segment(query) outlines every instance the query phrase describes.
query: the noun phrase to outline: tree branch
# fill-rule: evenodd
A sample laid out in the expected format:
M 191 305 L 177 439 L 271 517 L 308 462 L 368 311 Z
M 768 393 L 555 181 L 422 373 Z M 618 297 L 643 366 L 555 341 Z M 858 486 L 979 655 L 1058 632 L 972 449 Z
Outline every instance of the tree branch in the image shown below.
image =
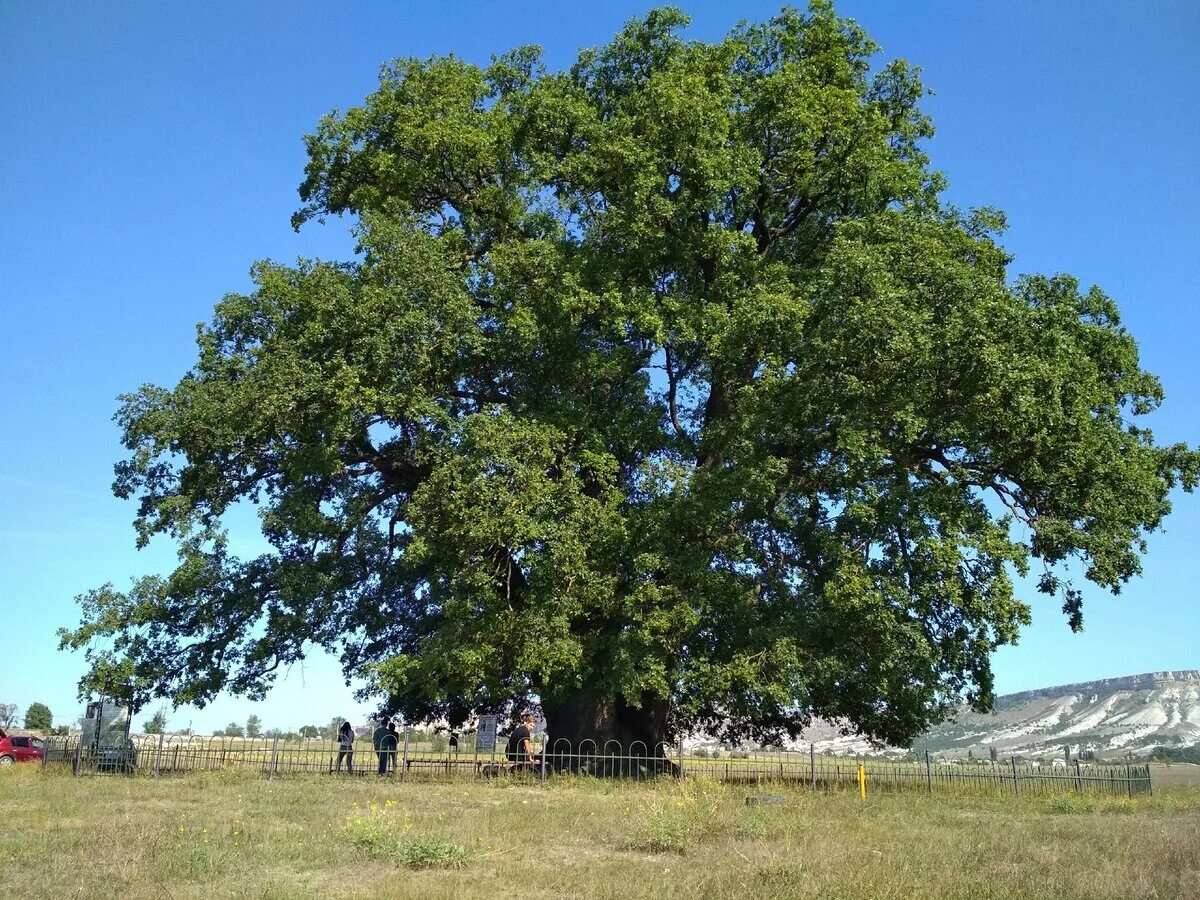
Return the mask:
M 682 426 L 679 416 L 677 400 L 677 386 L 679 374 L 675 369 L 675 361 L 673 351 L 670 343 L 665 343 L 664 347 L 665 359 L 665 368 L 668 380 L 668 401 L 670 418 L 674 429 L 678 437 L 691 442 L 691 437 Z

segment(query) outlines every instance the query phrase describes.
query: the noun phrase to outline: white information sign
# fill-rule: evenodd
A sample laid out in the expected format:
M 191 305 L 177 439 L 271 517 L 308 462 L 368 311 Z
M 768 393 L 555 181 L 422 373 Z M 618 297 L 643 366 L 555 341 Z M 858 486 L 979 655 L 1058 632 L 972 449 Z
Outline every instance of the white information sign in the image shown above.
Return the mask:
M 478 751 L 483 750 L 490 751 L 495 749 L 497 733 L 497 715 L 485 715 L 478 718 L 475 749 Z
M 108 699 L 97 701 L 88 703 L 82 725 L 84 745 L 97 749 L 103 749 L 125 746 L 130 728 L 130 709 Z

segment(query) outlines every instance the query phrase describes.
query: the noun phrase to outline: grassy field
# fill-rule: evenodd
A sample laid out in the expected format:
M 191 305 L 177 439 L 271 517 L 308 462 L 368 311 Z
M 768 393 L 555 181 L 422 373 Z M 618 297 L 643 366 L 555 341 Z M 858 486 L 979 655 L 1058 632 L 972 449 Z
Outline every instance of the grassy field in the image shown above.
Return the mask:
M 1177 786 L 1192 785 L 1200 790 L 1200 765 L 1184 763 L 1161 764 L 1157 763 L 1151 765 L 1152 782 L 1156 789 L 1160 786 L 1170 788 Z
M 298 777 L 267 782 L 249 773 L 217 772 L 168 778 L 83 777 L 23 765 L 0 769 L 0 884 L 7 895 L 161 897 L 536 897 L 896 897 L 1119 897 L 1168 898 L 1200 896 L 1200 785 L 1157 788 L 1152 799 L 1064 797 L 1037 800 L 885 793 L 861 802 L 854 794 L 775 790 L 789 799 L 787 805 L 747 806 L 747 790 L 705 782 L 642 784 L 560 779 L 547 786 L 513 783 L 406 785 L 387 780 Z

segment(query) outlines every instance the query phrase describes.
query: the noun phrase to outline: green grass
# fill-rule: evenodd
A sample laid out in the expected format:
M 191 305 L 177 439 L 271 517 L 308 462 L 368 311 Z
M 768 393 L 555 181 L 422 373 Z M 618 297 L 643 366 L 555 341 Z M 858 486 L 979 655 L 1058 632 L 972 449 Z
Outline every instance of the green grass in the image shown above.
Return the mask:
M 1046 797 L 1029 798 L 881 793 L 860 801 L 852 792 L 812 792 L 775 786 L 769 792 L 788 796 L 787 804 L 747 806 L 744 797 L 756 790 L 705 782 L 638 784 L 559 778 L 545 786 L 507 782 L 427 784 L 317 776 L 264 780 L 251 772 L 224 771 L 168 778 L 73 777 L 60 771 L 18 765 L 0 771 L 0 883 L 8 895 L 160 897 L 299 897 L 329 894 L 359 897 L 589 897 L 720 898 L 724 897 L 869 898 L 1133 897 L 1162 898 L 1200 896 L 1200 787 L 1157 787 L 1153 798 Z

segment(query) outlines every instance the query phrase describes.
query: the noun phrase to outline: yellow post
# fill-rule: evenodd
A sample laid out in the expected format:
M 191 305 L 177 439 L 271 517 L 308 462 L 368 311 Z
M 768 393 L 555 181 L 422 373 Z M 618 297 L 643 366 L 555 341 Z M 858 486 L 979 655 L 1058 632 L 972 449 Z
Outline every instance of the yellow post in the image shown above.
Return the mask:
M 866 776 L 864 764 L 859 763 L 857 771 L 860 799 L 866 800 Z

